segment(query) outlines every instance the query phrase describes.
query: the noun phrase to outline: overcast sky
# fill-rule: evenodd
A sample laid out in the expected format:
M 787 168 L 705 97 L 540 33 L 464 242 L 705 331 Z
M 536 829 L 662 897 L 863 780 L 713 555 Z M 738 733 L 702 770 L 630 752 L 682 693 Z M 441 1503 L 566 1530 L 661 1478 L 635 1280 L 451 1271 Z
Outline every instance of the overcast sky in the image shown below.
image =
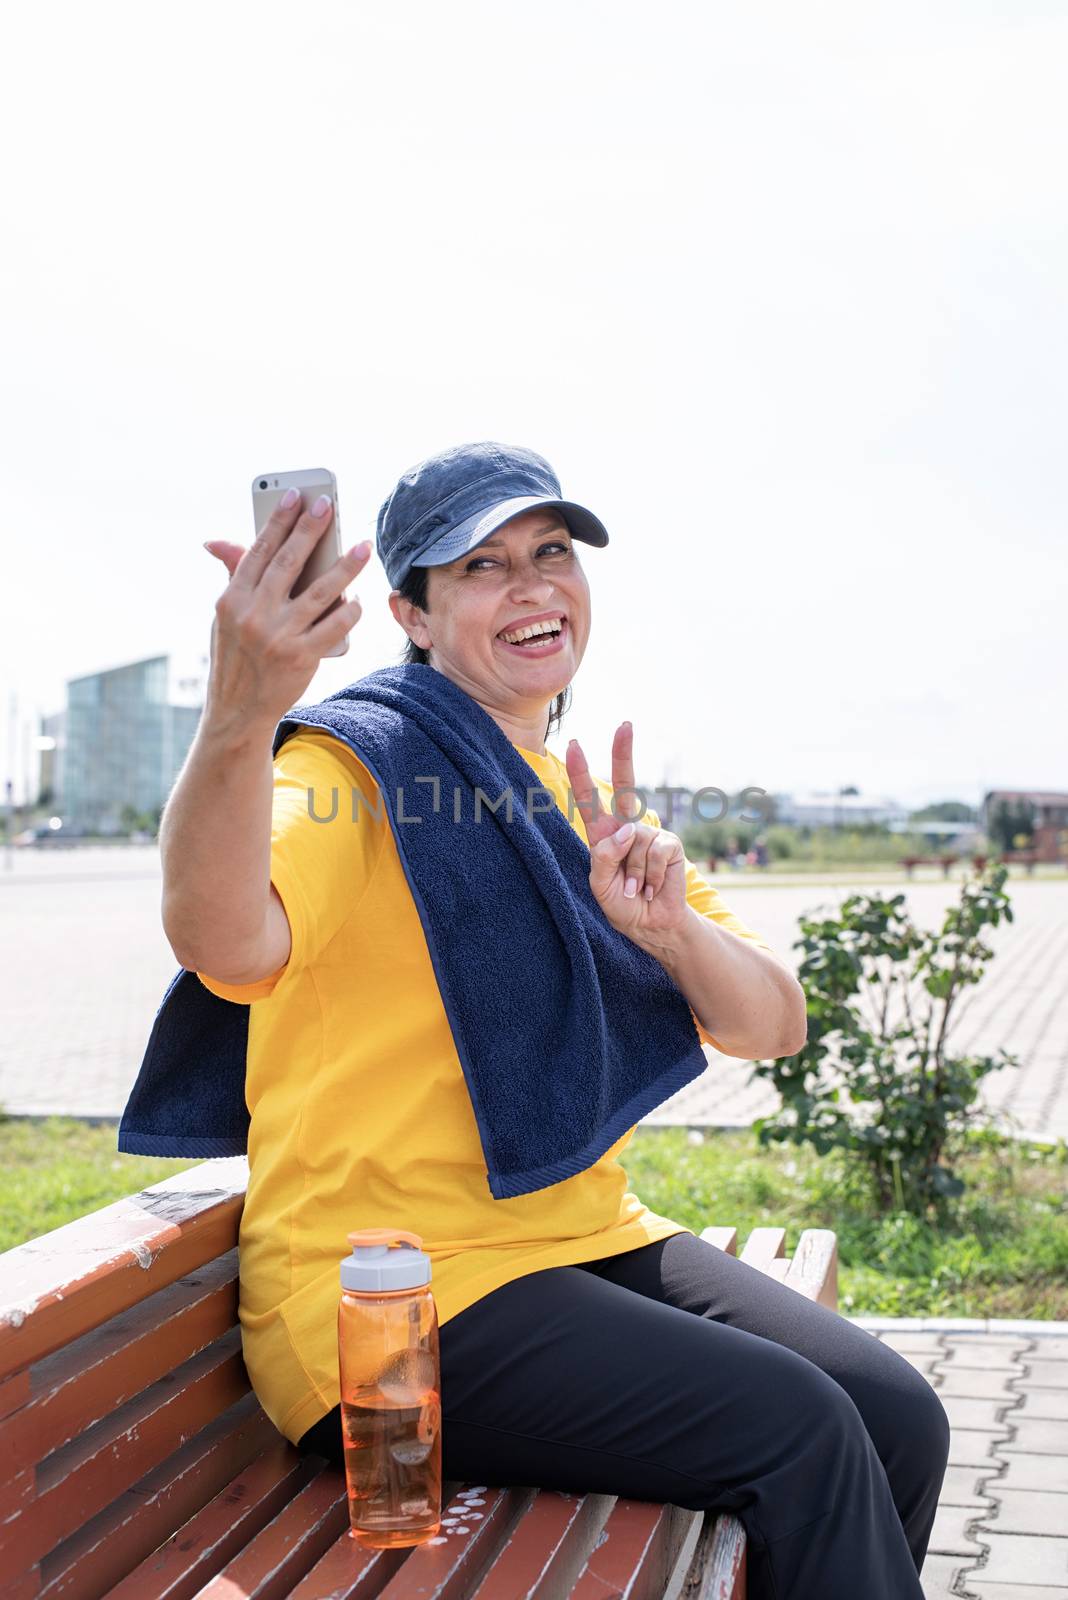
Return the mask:
M 536 448 L 610 530 L 610 546 L 583 553 L 594 602 L 592 634 L 562 737 L 579 736 L 595 770 L 607 773 L 613 726 L 629 716 L 645 780 L 800 790 L 851 784 L 907 802 L 953 797 L 975 802 L 987 786 L 1066 787 L 1066 547 L 1068 8 L 1051 3 L 639 4 L 635 1 L 213 4 L 20 7 L 6 16 L 4 249 L 0 254 L 4 551 L 0 760 L 14 722 L 16 796 L 24 789 L 22 722 L 63 704 L 65 679 L 167 651 L 189 660 L 205 653 L 224 570 L 201 546 L 212 535 L 248 542 L 253 473 L 322 464 L 336 471 L 345 544 L 372 533 L 378 507 L 405 468 L 452 443 L 489 438 Z M 303 699 L 317 699 L 397 655 L 401 642 L 378 558 L 354 587 L 366 608 L 346 657 L 323 665 Z

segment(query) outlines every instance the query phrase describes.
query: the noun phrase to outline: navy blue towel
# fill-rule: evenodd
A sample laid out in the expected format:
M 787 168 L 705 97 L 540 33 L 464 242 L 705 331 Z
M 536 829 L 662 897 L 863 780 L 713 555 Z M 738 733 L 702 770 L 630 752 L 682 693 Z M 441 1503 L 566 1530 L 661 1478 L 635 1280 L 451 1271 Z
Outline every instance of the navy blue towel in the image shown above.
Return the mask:
M 688 1002 L 661 965 L 608 922 L 589 889 L 590 851 L 492 717 L 450 679 L 427 665 L 408 664 L 376 670 L 316 705 L 294 707 L 275 729 L 273 752 L 301 728 L 323 729 L 347 744 L 369 768 L 379 787 L 422 925 L 477 1121 L 491 1194 L 499 1199 L 538 1191 L 586 1169 L 642 1117 L 701 1073 L 706 1065 Z M 244 1091 L 249 1007 L 216 997 L 184 968 L 170 984 L 156 1016 L 142 1066 L 119 1127 L 120 1152 L 209 1158 L 246 1152 L 249 1121 Z M 341 800 L 336 820 L 323 826 L 351 826 L 349 805 Z

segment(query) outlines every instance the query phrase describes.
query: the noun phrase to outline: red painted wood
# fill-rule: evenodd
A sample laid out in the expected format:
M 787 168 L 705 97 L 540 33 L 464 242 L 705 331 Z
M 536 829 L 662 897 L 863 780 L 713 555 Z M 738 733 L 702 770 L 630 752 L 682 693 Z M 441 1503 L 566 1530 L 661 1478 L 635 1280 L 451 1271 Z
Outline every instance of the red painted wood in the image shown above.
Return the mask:
M 289 1600 L 368 1600 L 379 1595 L 384 1587 L 407 1559 L 409 1552 L 405 1550 L 369 1550 L 357 1544 L 345 1531 L 331 1546 L 292 1591 Z
M 675 1506 L 619 1497 L 605 1525 L 599 1542 L 589 1558 L 572 1591 L 573 1600 L 661 1600 L 694 1512 Z
M 109 1592 L 108 1600 L 188 1600 L 246 1546 L 291 1500 L 320 1468 L 309 1458 L 302 1458 L 289 1442 L 278 1436 L 213 1498 L 180 1527 Z
M 0 1380 L 61 1348 L 111 1317 L 236 1245 L 248 1166 L 244 1157 L 212 1162 L 210 1176 L 197 1166 L 0 1255 Z
M 42 1560 L 42 1600 L 95 1600 L 123 1578 L 247 1467 L 248 1463 L 280 1437 L 251 1392 L 134 1485 L 117 1496 L 113 1503 L 53 1550 Z
M 21 1370 L 10 1375 L 0 1383 L 0 1418 L 5 1417 L 26 1403 L 30 1395 L 30 1374 L 28 1370 Z
M 574 1579 L 585 1564 L 613 1504 L 613 1497 L 598 1494 L 574 1495 L 553 1491 L 539 1491 L 504 1541 L 494 1563 L 472 1595 L 472 1600 L 524 1600 L 528 1596 L 545 1597 L 570 1594 Z
M 36 1364 L 29 1373 L 31 1392 L 26 1404 L 0 1423 L 0 1481 L 15 1462 L 39 1461 L 169 1373 L 236 1325 L 238 1261 L 236 1249 L 200 1268 Z
M 201 1600 L 233 1600 L 236 1595 L 245 1600 L 286 1600 L 295 1585 L 348 1526 L 348 1509 L 344 1473 L 330 1466 L 319 1471 L 212 1581 L 207 1582 L 198 1593 Z
M 465 1600 L 478 1583 L 501 1547 L 513 1524 L 528 1506 L 535 1491 L 529 1488 L 487 1488 L 478 1493 L 462 1490 L 444 1506 L 439 1543 L 425 1543 L 414 1547 L 397 1573 L 381 1591 L 382 1600 Z M 479 1512 L 478 1518 L 464 1516 L 469 1511 Z
M 36 1502 L 0 1532 L 4 1560 L 16 1569 L 33 1563 L 113 1501 L 122 1492 L 248 1391 L 248 1380 L 240 1350 L 239 1330 L 235 1330 L 194 1358 L 172 1380 L 164 1380 L 80 1438 L 48 1458 L 38 1470 Z

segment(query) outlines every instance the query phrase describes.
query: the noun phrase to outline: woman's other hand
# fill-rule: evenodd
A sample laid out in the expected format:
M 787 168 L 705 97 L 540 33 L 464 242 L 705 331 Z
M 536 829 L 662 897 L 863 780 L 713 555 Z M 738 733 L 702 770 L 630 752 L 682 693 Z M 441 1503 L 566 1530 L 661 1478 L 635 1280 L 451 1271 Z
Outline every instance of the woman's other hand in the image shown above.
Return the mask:
M 564 757 L 575 801 L 585 823 L 591 854 L 590 887 L 610 923 L 640 945 L 654 945 L 682 931 L 688 916 L 685 850 L 675 834 L 632 819 L 643 809 L 634 791 L 633 735 L 629 721 L 617 727 L 612 748 L 613 809 L 605 812 L 578 740 L 571 740 Z
M 338 558 L 331 568 L 295 598 L 289 595 L 311 552 L 328 527 L 334 510 L 329 501 L 317 515 L 314 506 L 304 512 L 300 495 L 288 508 L 280 501 L 249 549 L 225 540 L 206 541 L 205 548 L 225 565 L 231 579 L 216 603 L 211 639 L 211 659 L 204 717 L 214 725 L 239 722 L 272 730 L 288 709 L 298 702 L 324 656 L 350 632 L 362 613 L 358 599 L 347 600 L 322 615 L 366 564 L 371 552 L 370 541 L 363 541 Z

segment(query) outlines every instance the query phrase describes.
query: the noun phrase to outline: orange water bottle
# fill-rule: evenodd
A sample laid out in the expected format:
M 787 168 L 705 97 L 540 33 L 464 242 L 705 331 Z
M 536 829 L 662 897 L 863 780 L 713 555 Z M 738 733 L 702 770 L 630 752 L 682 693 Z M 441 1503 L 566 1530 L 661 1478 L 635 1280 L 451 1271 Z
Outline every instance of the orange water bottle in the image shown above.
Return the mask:
M 436 1306 L 430 1286 L 431 1261 L 421 1250 L 421 1237 L 403 1230 L 376 1228 L 353 1231 L 346 1236 L 353 1252 L 341 1264 L 341 1294 L 338 1318 L 339 1369 L 344 1453 L 350 1517 L 350 1537 L 373 1549 L 421 1544 L 439 1533 L 441 1513 L 441 1421 L 439 1335 Z

